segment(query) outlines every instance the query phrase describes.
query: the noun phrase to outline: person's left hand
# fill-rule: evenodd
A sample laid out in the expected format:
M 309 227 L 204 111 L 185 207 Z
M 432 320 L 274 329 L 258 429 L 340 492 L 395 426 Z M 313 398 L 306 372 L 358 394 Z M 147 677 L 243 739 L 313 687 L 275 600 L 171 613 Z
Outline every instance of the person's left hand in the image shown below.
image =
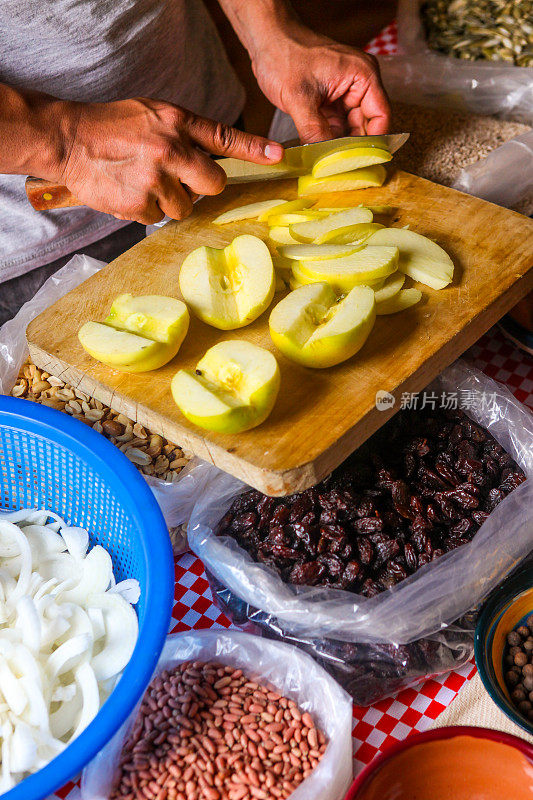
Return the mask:
M 261 47 L 251 54 L 254 73 L 263 92 L 273 104 L 291 116 L 303 143 L 325 140 L 345 135 L 367 135 L 387 133 L 390 121 L 390 106 L 380 78 L 378 63 L 374 57 L 360 50 L 336 43 L 330 39 L 315 34 L 301 25 L 295 24 L 289 29 L 261 41 Z

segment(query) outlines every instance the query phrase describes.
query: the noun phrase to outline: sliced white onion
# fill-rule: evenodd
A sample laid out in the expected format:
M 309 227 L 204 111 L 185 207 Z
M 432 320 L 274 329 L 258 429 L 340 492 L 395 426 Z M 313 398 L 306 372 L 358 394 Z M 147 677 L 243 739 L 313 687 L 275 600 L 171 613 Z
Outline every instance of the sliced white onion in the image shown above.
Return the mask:
M 119 594 L 130 604 L 134 605 L 139 601 L 140 595 L 140 585 L 137 579 L 126 579 L 121 581 L 109 590 L 110 593 L 115 593 Z
M 95 642 L 97 641 L 105 635 L 106 631 L 103 612 L 101 608 L 88 608 L 87 613 L 92 625 L 93 631 L 93 637 Z
M 22 641 L 31 651 L 35 652 L 39 651 L 41 644 L 41 621 L 34 601 L 29 595 L 25 595 L 18 600 L 16 605 L 17 617 L 17 624 L 22 633 Z
M 82 696 L 82 707 L 80 717 L 71 739 L 76 738 L 89 724 L 94 719 L 100 708 L 100 701 L 98 685 L 94 670 L 88 662 L 84 662 L 77 667 L 74 672 L 75 679 Z
M 61 536 L 65 543 L 70 554 L 75 558 L 82 559 L 86 557 L 89 544 L 89 538 L 88 531 L 82 528 L 76 527 L 65 527 L 61 529 Z
M 120 595 L 107 592 L 107 593 L 91 595 L 88 599 L 88 608 L 100 608 L 103 612 L 106 631 L 104 645 L 101 651 L 94 656 L 91 663 L 98 681 L 104 681 L 122 671 L 130 659 L 134 649 L 138 634 L 138 620 L 134 610 Z
M 13 734 L 11 738 L 11 762 L 10 767 L 12 772 L 18 773 L 22 773 L 30 770 L 35 761 L 37 753 L 37 746 L 30 727 L 26 723 L 19 721 L 15 725 Z
M 54 737 L 61 739 L 70 732 L 77 728 L 80 721 L 82 707 L 83 703 L 82 694 L 76 683 L 73 688 L 75 692 L 70 699 L 65 699 L 61 704 L 59 708 L 50 715 L 50 728 Z
M 21 687 L 20 682 L 11 670 L 4 655 L 0 660 L 0 689 L 10 709 L 16 716 L 20 716 L 23 712 L 27 704 L 28 700 L 26 694 Z
M 69 639 L 58 647 L 49 657 L 45 666 L 49 681 L 49 685 L 52 686 L 56 678 L 62 674 L 74 668 L 80 659 L 90 657 L 92 645 L 92 637 L 88 634 L 80 634 Z
M 73 588 L 61 592 L 60 596 L 61 602 L 72 602 L 80 604 L 85 604 L 89 595 L 95 593 L 104 592 L 108 587 L 112 574 L 112 561 L 110 555 L 103 547 L 96 545 L 87 555 L 82 561 L 75 560 L 76 567 L 81 570 L 81 577 L 79 581 Z

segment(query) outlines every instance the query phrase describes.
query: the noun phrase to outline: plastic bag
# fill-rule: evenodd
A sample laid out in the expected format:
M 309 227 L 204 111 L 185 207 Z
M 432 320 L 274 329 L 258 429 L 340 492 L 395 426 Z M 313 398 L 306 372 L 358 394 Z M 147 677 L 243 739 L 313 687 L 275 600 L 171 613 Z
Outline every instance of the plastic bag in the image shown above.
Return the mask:
M 210 483 L 209 489 L 194 507 L 188 527 L 189 544 L 202 560 L 212 581 L 214 593 L 234 621 L 241 625 L 247 620 L 260 626 L 263 632 L 298 643 L 330 668 L 360 703 L 367 703 L 431 674 L 446 671 L 465 662 L 472 653 L 472 620 L 465 617 L 533 548 L 533 415 L 516 401 L 509 391 L 460 360 L 446 370 L 429 389 L 462 392 L 473 400 L 468 415 L 487 429 L 525 471 L 528 479 L 497 506 L 471 542 L 443 556 L 377 597 L 367 598 L 338 589 L 286 585 L 272 569 L 256 562 L 230 537 L 217 537 L 213 531 L 237 494 L 246 489 L 242 483 L 220 473 Z
M 472 62 L 445 55 L 429 49 L 426 44 L 419 10 L 422 0 L 400 0 L 398 12 L 398 41 L 399 55 L 378 57 L 385 87 L 393 100 L 435 107 L 446 107 L 461 111 L 468 110 L 478 114 L 495 115 L 529 123 L 533 122 L 533 68 L 519 67 L 504 62 L 478 61 Z
M 241 668 L 255 680 L 271 683 L 278 692 L 296 702 L 302 710 L 310 713 L 330 741 L 320 763 L 313 772 L 291 795 L 291 800 L 342 800 L 352 779 L 352 706 L 350 697 L 310 658 L 298 650 L 287 645 L 267 641 L 259 637 L 232 630 L 210 630 L 169 636 L 159 661 L 156 672 L 183 662 L 193 660 L 213 660 Z M 110 742 L 84 770 L 81 787 L 82 800 L 108 800 L 124 741 L 137 715 L 138 707 Z
M 6 322 L 0 329 L 0 394 L 8 394 L 15 383 L 20 369 L 29 354 L 26 339 L 26 328 L 31 321 L 60 298 L 104 267 L 105 263 L 84 255 L 76 254 L 66 265 L 48 279 L 31 300 L 25 303 L 13 319 Z M 195 490 L 202 487 L 201 478 L 204 474 L 199 461 L 193 459 L 175 482 L 166 482 L 152 476 L 145 477 L 161 508 L 168 526 L 173 529 L 187 522 L 196 499 Z M 186 548 L 185 538 L 178 535 L 175 539 L 174 552 L 182 552 Z M 195 468 L 195 479 L 193 483 L 189 473 Z
M 525 199 L 533 205 L 533 131 L 529 131 L 510 140 L 479 161 L 462 170 L 454 183 L 453 188 L 506 207 L 513 207 Z

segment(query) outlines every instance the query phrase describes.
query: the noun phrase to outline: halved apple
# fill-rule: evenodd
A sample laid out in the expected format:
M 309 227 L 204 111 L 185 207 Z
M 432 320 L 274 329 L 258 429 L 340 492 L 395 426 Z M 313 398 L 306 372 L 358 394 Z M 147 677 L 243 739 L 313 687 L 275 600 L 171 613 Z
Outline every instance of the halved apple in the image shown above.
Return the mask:
M 232 330 L 249 324 L 264 312 L 272 300 L 275 289 L 275 278 L 272 258 L 266 244 L 256 236 L 242 235 L 237 237 L 223 250 L 204 246 L 192 251 L 182 263 L 179 278 L 179 285 L 183 296 L 196 316 L 208 324 L 223 330 Z
M 359 286 L 351 290 L 341 301 L 327 283 L 315 283 L 297 289 L 279 302 L 270 315 L 269 323 L 271 338 L 280 351 L 291 360 L 308 367 L 319 368 L 331 367 L 353 356 L 364 344 L 373 326 L 375 319 L 375 303 L 373 290 L 366 286 Z
M 119 330 L 103 323 L 93 322 L 86 322 L 79 331 L 78 338 L 83 348 L 95 359 L 119 371 L 135 373 L 154 370 L 169 362 L 178 352 L 181 341 L 170 343 L 162 343 L 125 331 Z
M 390 275 L 384 282 L 381 287 L 375 288 L 375 298 L 377 304 L 383 302 L 390 300 L 393 297 L 401 290 L 405 281 L 405 274 L 398 271 Z
M 393 314 L 404 310 L 418 303 L 422 297 L 421 291 L 415 288 L 403 289 L 393 296 L 376 304 L 376 314 L 383 315 Z
M 372 166 L 323 178 L 316 178 L 311 175 L 301 176 L 298 180 L 298 196 L 315 195 L 330 192 L 337 192 L 348 191 L 372 187 L 378 187 L 384 184 L 386 176 L 386 170 L 381 164 Z
M 318 159 L 314 164 L 312 170 L 313 177 L 318 178 L 328 177 L 360 168 L 368 167 L 373 165 L 385 163 L 392 159 L 391 153 L 385 149 L 371 146 L 369 147 L 356 147 L 345 149 L 334 150 Z
M 326 233 L 335 230 L 351 225 L 362 223 L 370 223 L 373 217 L 372 212 L 363 207 L 350 208 L 349 210 L 331 214 L 322 219 L 307 221 L 291 225 L 289 230 L 292 237 L 304 243 L 318 243 L 317 239 Z
M 280 373 L 276 359 L 270 352 L 247 341 L 235 340 L 221 342 L 209 349 L 198 363 L 195 370 L 180 370 L 172 380 L 171 389 L 174 400 L 186 418 L 200 427 L 222 433 L 237 433 L 257 426 L 265 420 L 274 406 L 280 385 Z
M 268 222 L 270 216 L 274 214 L 284 214 L 297 212 L 310 207 L 313 203 L 313 199 L 305 199 L 301 198 L 295 200 L 282 202 L 281 205 L 266 210 L 258 216 L 258 221 L 264 222 L 264 221 Z
M 304 244 L 290 245 L 279 247 L 279 254 L 288 260 L 317 260 L 341 257 L 349 255 L 357 249 L 355 246 L 347 245 L 325 245 Z
M 268 237 L 275 245 L 279 245 L 298 244 L 298 240 L 291 235 L 288 227 L 280 226 L 270 228 L 269 232 Z
M 454 268 L 453 262 L 447 253 L 436 243 L 424 236 L 408 229 L 400 228 L 384 228 L 371 236 L 367 241 L 366 245 L 393 246 L 399 247 L 400 255 L 398 268 L 408 276 L 435 289 L 442 289 L 452 281 Z
M 399 257 L 398 248 L 392 247 L 364 247 L 349 256 L 327 260 L 294 262 L 293 275 L 300 283 L 326 282 L 339 293 L 345 293 L 351 290 L 356 285 L 365 284 L 387 277 L 396 271 Z
M 360 246 L 374 233 L 384 227 L 382 224 L 373 222 L 363 222 L 328 231 L 319 236 L 315 241 L 318 244 L 341 245 L 348 244 Z
M 114 300 L 108 316 L 104 322 L 114 328 L 136 334 L 161 343 L 176 343 L 181 344 L 187 332 L 189 324 L 189 315 L 187 307 L 183 302 L 175 298 L 155 295 L 134 296 L 130 293 L 121 295 Z
M 284 199 L 273 199 L 240 206 L 222 213 L 213 220 L 213 224 L 220 225 L 231 223 L 247 219 L 258 218 L 265 212 L 271 211 L 275 208 L 285 204 Z

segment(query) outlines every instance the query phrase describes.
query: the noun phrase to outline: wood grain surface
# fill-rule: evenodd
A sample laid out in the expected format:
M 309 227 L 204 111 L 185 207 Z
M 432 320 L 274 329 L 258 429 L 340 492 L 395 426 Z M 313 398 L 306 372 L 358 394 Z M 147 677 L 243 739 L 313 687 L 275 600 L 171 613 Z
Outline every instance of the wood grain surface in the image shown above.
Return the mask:
M 274 348 L 268 333 L 268 310 L 252 325 L 234 332 L 221 332 L 193 318 L 187 338 L 174 361 L 155 372 L 133 375 L 116 372 L 94 361 L 79 345 L 76 332 L 86 320 L 103 320 L 114 298 L 122 292 L 163 294 L 179 297 L 178 274 L 185 255 L 202 243 L 222 248 L 241 232 L 267 237 L 267 225 L 252 220 L 219 227 L 210 222 L 220 212 L 250 202 L 278 197 L 292 200 L 296 195 L 296 180 L 277 181 L 228 187 L 221 196 L 201 200 L 188 220 L 170 223 L 132 248 L 37 317 L 28 328 L 29 351 L 36 364 L 268 494 L 282 495 L 314 485 L 347 457 L 397 410 L 402 391 L 420 391 L 533 287 L 533 221 L 518 214 L 403 172 L 391 170 L 387 183 L 379 188 L 321 196 L 321 206 L 388 204 L 396 210 L 390 221 L 396 226 L 409 225 L 411 229 L 435 239 L 451 256 L 455 265 L 454 283 L 440 292 L 421 285 L 424 297 L 420 304 L 400 314 L 379 318 L 364 348 L 350 361 L 328 370 L 310 370 L 289 362 Z M 280 395 L 270 418 L 258 428 L 236 436 L 205 432 L 186 421 L 171 399 L 170 378 L 181 367 L 193 368 L 206 350 L 220 340 L 243 337 L 272 351 L 278 359 L 282 375 Z M 375 399 L 378 390 L 390 391 L 396 398 L 396 409 L 376 410 Z

